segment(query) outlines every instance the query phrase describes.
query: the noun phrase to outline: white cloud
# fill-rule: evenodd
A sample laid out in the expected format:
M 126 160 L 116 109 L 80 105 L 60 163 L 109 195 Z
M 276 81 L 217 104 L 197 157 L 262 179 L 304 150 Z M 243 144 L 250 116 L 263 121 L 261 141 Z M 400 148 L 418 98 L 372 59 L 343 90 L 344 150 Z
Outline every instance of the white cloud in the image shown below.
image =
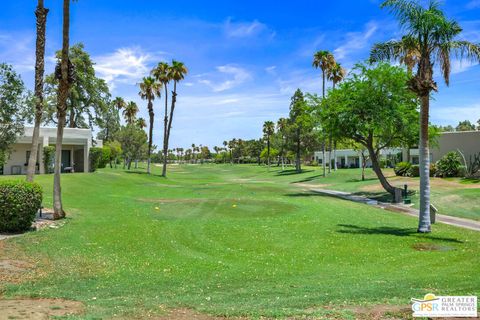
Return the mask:
M 362 49 L 369 45 L 368 41 L 374 34 L 378 28 L 377 22 L 371 21 L 365 25 L 365 28 L 363 32 L 350 32 L 346 34 L 346 42 L 334 50 L 334 54 L 336 59 L 343 59 L 352 52 L 357 50 Z
M 0 31 L 0 61 L 13 65 L 17 72 L 24 72 L 33 71 L 35 66 L 35 57 L 34 36 L 29 34 L 7 33 Z
M 244 83 L 252 78 L 251 74 L 246 70 L 242 68 L 230 65 L 226 65 L 222 66 L 219 66 L 216 68 L 219 74 L 209 76 L 213 77 L 217 79 L 226 77 L 225 75 L 231 77 L 228 79 L 217 80 L 205 79 L 200 79 L 199 82 L 210 87 L 214 92 L 221 92 L 238 86 Z M 205 75 L 199 75 L 199 77 L 207 76 Z
M 268 74 L 274 75 L 278 74 L 276 72 L 277 66 L 268 66 L 270 67 L 266 67 L 265 70 Z
M 471 1 L 467 3 L 466 7 L 467 9 L 471 9 L 480 8 L 480 0 L 471 0 Z
M 478 65 L 478 64 L 467 60 L 463 61 L 459 60 L 452 60 L 451 63 L 451 72 L 452 74 L 456 74 L 464 72 L 468 70 L 473 66 Z
M 114 88 L 116 83 L 134 83 L 140 81 L 141 78 L 149 74 L 150 70 L 150 63 L 162 59 L 150 53 L 145 52 L 139 47 L 128 47 L 117 49 L 115 52 L 95 57 L 92 59 L 96 64 L 95 69 L 99 77 L 103 78 L 108 83 L 111 88 Z
M 274 35 L 274 33 L 269 31 L 268 27 L 264 24 L 256 20 L 249 22 L 233 22 L 231 18 L 228 18 L 224 25 L 224 30 L 225 34 L 229 37 L 236 38 L 242 38 L 255 36 L 268 31 L 270 35 Z

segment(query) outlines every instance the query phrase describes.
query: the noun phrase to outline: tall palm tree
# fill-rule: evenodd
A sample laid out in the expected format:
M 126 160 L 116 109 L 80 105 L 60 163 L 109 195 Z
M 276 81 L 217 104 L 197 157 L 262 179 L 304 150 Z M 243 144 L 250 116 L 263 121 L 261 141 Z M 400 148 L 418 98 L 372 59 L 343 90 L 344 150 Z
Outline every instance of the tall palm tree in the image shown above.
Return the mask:
M 463 30 L 456 21 L 448 19 L 440 8 L 439 2 L 433 0 L 425 7 L 412 0 L 389 0 L 382 3 L 382 8 L 387 8 L 395 15 L 406 34 L 399 40 L 393 40 L 383 43 L 375 44 L 371 52 L 371 61 L 388 60 L 396 60 L 403 59 L 406 63 L 406 57 L 415 57 L 410 66 L 417 64 L 416 73 L 409 82 L 409 87 L 419 98 L 421 104 L 420 117 L 420 139 L 419 144 L 420 166 L 420 207 L 418 233 L 431 232 L 430 209 L 430 192 L 429 169 L 430 163 L 428 126 L 429 128 L 429 111 L 430 95 L 432 91 L 437 91 L 437 85 L 433 78 L 434 64 L 438 62 L 445 84 L 449 85 L 451 66 L 450 57 L 453 55 L 461 60 L 465 58 L 476 62 L 480 61 L 480 46 L 464 40 L 456 40 Z
M 136 116 L 139 111 L 138 107 L 136 103 L 132 101 L 130 101 L 125 107 L 123 111 L 123 114 L 128 125 L 132 125 L 134 124 L 136 120 Z
M 325 88 L 326 76 L 329 71 L 335 64 L 335 60 L 333 55 L 329 51 L 323 50 L 321 51 L 317 51 L 314 55 L 313 62 L 312 64 L 314 68 L 320 68 L 322 72 L 322 98 L 325 99 Z M 323 176 L 326 177 L 326 170 L 325 151 L 326 145 L 325 141 L 325 137 L 323 137 L 322 146 L 322 156 Z M 329 163 L 329 171 L 331 165 Z
M 197 148 L 195 144 L 193 142 L 191 146 L 192 148 L 192 158 L 194 159 L 192 159 L 195 164 L 196 162 L 196 155 L 195 157 L 196 148 Z
M 32 145 L 29 160 L 28 159 L 27 175 L 26 180 L 30 182 L 34 180 L 35 171 L 37 162 L 39 133 L 42 119 L 43 107 L 44 100 L 43 99 L 43 82 L 45 62 L 46 23 L 47 15 L 49 11 L 48 9 L 44 7 L 44 0 L 38 0 L 37 8 L 35 12 L 36 18 L 36 54 L 35 77 L 35 119 L 32 140 Z
M 174 83 L 173 87 L 171 104 L 169 116 L 165 142 L 165 146 L 168 150 L 169 139 L 171 131 L 173 116 L 176 104 L 177 94 L 177 85 L 179 81 L 183 80 L 188 71 L 184 63 L 174 60 L 173 60 L 171 65 L 168 70 L 168 77 Z M 164 160 L 162 172 L 162 176 L 166 177 L 167 160 L 164 156 Z
M 224 147 L 225 152 L 224 157 L 224 165 L 226 162 L 226 156 L 228 143 L 227 141 L 223 141 L 223 143 L 222 143 Z
M 169 63 L 161 62 L 152 70 L 152 74 L 157 80 L 159 82 L 163 85 L 164 91 L 164 99 L 165 103 L 164 114 L 164 125 L 163 144 L 163 148 L 162 152 L 165 160 L 166 159 L 168 146 L 167 143 L 168 121 L 168 84 L 171 80 L 170 67 L 168 64 Z M 166 177 L 166 167 L 165 164 L 162 170 L 162 176 Z
M 113 101 L 114 102 L 112 102 L 114 106 L 116 106 L 118 110 L 124 109 L 126 106 L 127 105 L 124 99 L 120 97 L 116 97 Z
M 340 63 L 335 63 L 333 67 L 329 69 L 327 76 L 330 81 L 332 81 L 332 88 L 335 89 L 337 83 L 341 82 L 346 76 L 347 72 L 346 71 L 341 65 Z M 334 166 L 334 170 L 337 171 L 336 150 L 336 146 L 337 142 L 335 139 L 333 142 L 333 150 Z M 329 162 L 331 165 L 331 160 L 329 156 Z
M 161 83 L 157 82 L 155 78 L 151 77 L 144 77 L 142 82 L 140 84 L 140 90 L 139 94 L 142 99 L 148 101 L 149 125 L 149 135 L 147 159 L 147 173 L 150 174 L 151 172 L 150 165 L 151 159 L 151 155 L 153 140 L 154 115 L 153 102 L 156 97 L 160 97 L 160 92 L 162 85 Z
M 60 179 L 61 173 L 61 166 L 62 146 L 64 129 L 66 122 L 67 100 L 74 75 L 73 67 L 69 60 L 69 40 L 70 18 L 70 0 L 63 0 L 63 21 L 62 44 L 61 58 L 60 63 L 56 68 L 55 72 L 56 76 L 59 81 L 57 104 L 57 125 L 56 148 L 55 160 L 54 181 L 53 204 L 54 209 L 53 218 L 58 219 L 65 217 L 65 213 L 63 209 L 61 194 L 61 183 Z
M 263 127 L 263 132 L 265 137 L 267 141 L 267 164 L 270 169 L 270 139 L 273 134 L 274 134 L 274 130 L 275 126 L 273 122 L 271 121 L 265 121 Z
M 138 118 L 136 121 L 136 125 L 143 130 L 144 129 L 147 127 L 147 124 L 145 119 L 143 118 Z

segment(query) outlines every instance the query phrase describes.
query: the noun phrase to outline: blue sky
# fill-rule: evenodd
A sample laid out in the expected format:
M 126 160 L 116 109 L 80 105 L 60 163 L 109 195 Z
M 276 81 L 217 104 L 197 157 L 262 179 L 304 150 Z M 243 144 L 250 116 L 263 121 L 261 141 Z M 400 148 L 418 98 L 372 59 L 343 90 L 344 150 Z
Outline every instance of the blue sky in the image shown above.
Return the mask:
M 180 84 L 177 109 L 174 120 L 171 147 L 188 146 L 193 143 L 213 146 L 233 137 L 248 139 L 260 137 L 262 122 L 288 115 L 289 98 L 297 87 L 311 93 L 319 92 L 321 87 L 319 71 L 311 68 L 312 55 L 317 50 L 330 50 L 346 68 L 351 68 L 354 63 L 367 58 L 373 43 L 398 37 L 400 33 L 397 23 L 386 11 L 379 8 L 380 1 L 371 0 L 339 1 L 298 0 L 293 2 L 237 0 L 215 1 L 180 0 L 176 1 L 126 0 L 80 0 L 72 4 L 71 43 L 83 42 L 95 63 L 97 74 L 108 82 L 113 95 L 136 101 L 141 109 L 141 116 L 147 118 L 146 103 L 139 99 L 137 84 L 157 62 L 174 58 L 184 62 L 190 70 L 184 82 Z M 0 61 L 13 64 L 28 86 L 32 89 L 33 79 L 35 28 L 34 13 L 36 0 L 17 0 L 3 2 L 0 14 Z M 431 121 L 436 124 L 455 124 L 464 119 L 476 121 L 480 118 L 480 66 L 454 61 L 450 88 L 441 84 L 432 104 Z M 458 20 L 464 29 L 463 39 L 480 43 L 480 0 L 450 1 L 443 3 L 447 15 Z M 44 0 L 50 10 L 47 29 L 47 72 L 52 72 L 54 65 L 53 54 L 61 45 L 61 0 Z M 156 117 L 155 144 L 161 145 L 161 101 L 156 101 Z

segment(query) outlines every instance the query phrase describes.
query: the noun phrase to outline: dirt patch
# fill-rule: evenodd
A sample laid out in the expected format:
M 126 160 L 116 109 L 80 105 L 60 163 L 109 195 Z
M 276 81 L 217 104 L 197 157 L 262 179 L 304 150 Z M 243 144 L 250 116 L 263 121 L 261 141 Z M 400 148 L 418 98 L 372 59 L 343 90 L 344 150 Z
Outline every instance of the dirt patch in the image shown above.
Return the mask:
M 221 320 L 230 319 L 239 320 L 244 319 L 246 318 L 232 317 L 234 318 L 226 317 L 218 317 L 212 316 L 205 314 L 198 313 L 192 310 L 188 309 L 173 309 L 175 310 L 171 310 L 167 316 L 165 316 L 159 317 L 154 319 L 157 320 Z
M 357 307 L 350 309 L 346 309 L 352 311 L 355 315 L 356 319 L 374 320 L 387 319 L 407 319 L 411 318 L 412 312 L 411 308 L 406 306 L 382 305 L 373 305 L 375 306 L 361 307 Z
M 16 299 L 14 300 L 0 300 L 0 311 L 1 309 L 0 319 L 15 319 L 38 320 L 49 319 L 52 317 L 83 314 L 85 308 L 81 302 L 58 299 Z
M 210 200 L 212 199 L 202 198 L 189 198 L 169 199 L 165 199 L 161 198 L 159 199 L 139 198 L 138 201 L 152 203 L 157 203 L 161 204 L 168 203 L 198 203 L 205 202 Z
M 20 260 L 4 259 L 0 259 L 0 283 L 19 283 L 26 279 L 26 272 L 33 270 L 33 265 L 27 262 Z
M 293 185 L 298 186 L 304 188 L 310 189 L 319 188 L 325 188 L 329 186 L 329 184 L 314 184 L 300 183 L 296 183 Z
M 454 250 L 454 248 L 449 246 L 443 246 L 431 243 L 416 243 L 412 245 L 412 248 L 418 251 L 449 251 Z

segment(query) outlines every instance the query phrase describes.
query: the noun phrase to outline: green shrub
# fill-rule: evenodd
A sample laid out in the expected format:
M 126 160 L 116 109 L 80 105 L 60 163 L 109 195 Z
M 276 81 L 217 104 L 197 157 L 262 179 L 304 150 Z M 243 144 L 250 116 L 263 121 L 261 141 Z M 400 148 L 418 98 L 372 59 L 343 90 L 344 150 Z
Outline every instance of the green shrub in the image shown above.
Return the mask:
M 456 152 L 450 152 L 445 155 L 439 160 L 435 164 L 437 170 L 435 175 L 442 177 L 454 177 L 459 176 L 461 169 L 461 160 L 460 155 Z
M 4 181 L 0 183 L 0 231 L 5 232 L 19 232 L 29 230 L 37 212 L 41 208 L 42 198 L 42 189 L 38 184 L 21 181 Z
M 315 160 L 311 162 L 310 165 L 313 166 L 317 166 L 320 164 Z
M 105 168 L 108 163 L 110 162 L 111 158 L 111 151 L 110 147 L 103 147 L 102 150 L 102 155 L 100 160 L 99 161 L 98 168 Z
M 43 149 L 43 162 L 45 173 L 53 173 L 54 171 L 55 148 L 56 147 L 50 146 L 45 146 Z
M 379 165 L 381 169 L 386 168 L 387 164 L 387 160 L 383 158 L 379 160 Z
M 100 165 L 103 155 L 103 148 L 93 147 L 91 148 L 90 149 L 89 155 L 90 167 L 90 172 L 95 172 Z
M 412 165 L 409 170 L 408 175 L 411 177 L 419 177 L 420 174 L 419 165 Z
M 431 178 L 432 177 L 436 176 L 436 170 L 437 172 L 436 165 L 433 163 L 431 163 L 430 166 L 429 174 Z
M 410 172 L 411 167 L 412 167 L 411 163 L 407 162 L 400 162 L 398 163 L 397 163 L 394 169 L 395 174 L 398 176 L 408 176 Z

